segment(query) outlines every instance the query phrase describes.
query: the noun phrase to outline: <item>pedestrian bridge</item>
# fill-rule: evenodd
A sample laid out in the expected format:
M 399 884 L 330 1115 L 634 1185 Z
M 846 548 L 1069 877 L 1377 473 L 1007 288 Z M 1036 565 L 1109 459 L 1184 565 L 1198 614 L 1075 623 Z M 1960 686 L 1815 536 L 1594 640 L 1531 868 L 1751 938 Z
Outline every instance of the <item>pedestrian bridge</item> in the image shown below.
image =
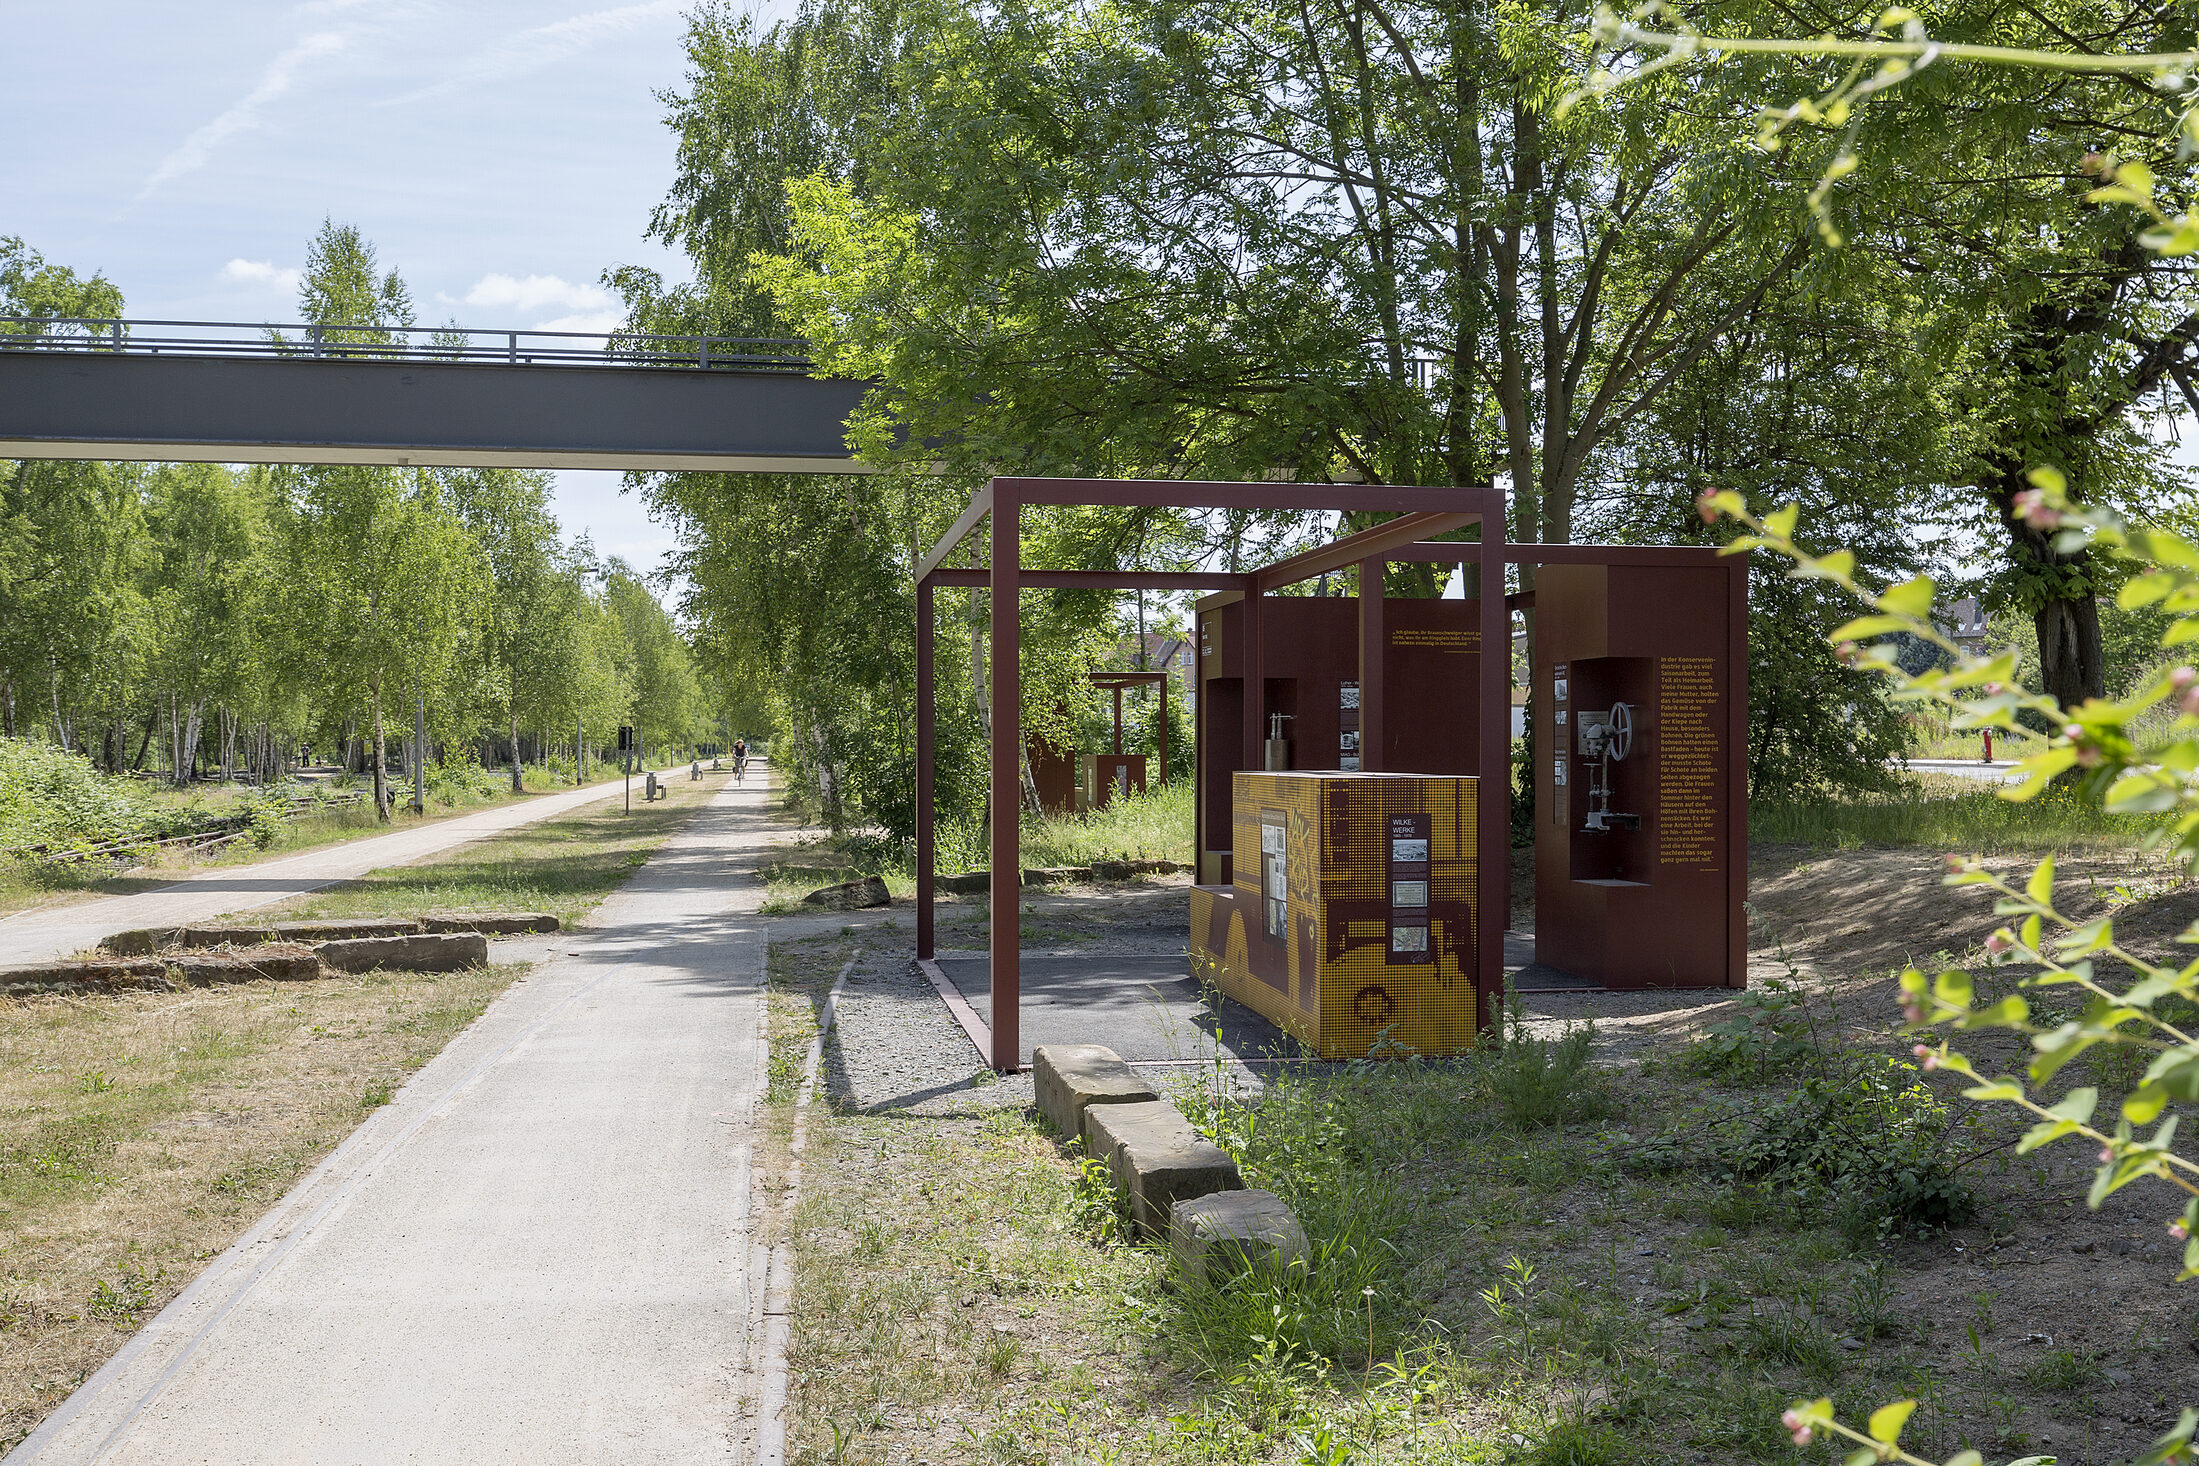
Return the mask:
M 869 385 L 862 381 L 816 378 L 804 342 L 716 337 L 436 328 L 349 329 L 233 323 L 0 317 L 0 458 L 35 458 L 743 472 L 864 472 L 845 443 L 846 423 Z

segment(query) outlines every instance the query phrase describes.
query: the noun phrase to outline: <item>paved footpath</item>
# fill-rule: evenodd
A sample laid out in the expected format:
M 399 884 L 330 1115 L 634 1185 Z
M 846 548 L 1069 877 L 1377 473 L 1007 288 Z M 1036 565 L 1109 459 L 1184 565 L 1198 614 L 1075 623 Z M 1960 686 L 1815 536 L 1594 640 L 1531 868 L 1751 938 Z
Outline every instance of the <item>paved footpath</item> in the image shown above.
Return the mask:
M 753 1364 L 763 1279 L 751 1223 L 750 1128 L 762 1082 L 760 885 L 753 867 L 775 830 L 762 783 L 723 789 L 548 961 L 508 991 L 6 1458 L 5 1466 L 238 1466 L 367 1463 L 722 1463 L 749 1459 Z
M 530 799 L 394 833 L 348 841 L 252 865 L 216 868 L 156 890 L 47 909 L 34 909 L 0 919 L 0 964 L 48 961 L 90 947 L 118 932 L 150 927 L 187 925 L 278 902 L 384 867 L 409 863 L 484 837 L 501 834 L 622 792 L 624 781 L 612 781 Z M 688 778 L 687 764 L 660 772 L 660 778 Z

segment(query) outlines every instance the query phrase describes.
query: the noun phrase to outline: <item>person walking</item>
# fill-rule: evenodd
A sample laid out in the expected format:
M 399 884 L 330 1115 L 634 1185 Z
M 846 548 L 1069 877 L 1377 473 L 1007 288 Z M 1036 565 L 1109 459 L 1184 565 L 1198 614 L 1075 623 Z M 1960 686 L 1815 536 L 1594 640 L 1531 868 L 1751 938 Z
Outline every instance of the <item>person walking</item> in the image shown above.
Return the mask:
M 1993 761 L 1992 734 L 1991 727 L 1982 729 L 1983 747 L 1981 762 L 1990 765 Z

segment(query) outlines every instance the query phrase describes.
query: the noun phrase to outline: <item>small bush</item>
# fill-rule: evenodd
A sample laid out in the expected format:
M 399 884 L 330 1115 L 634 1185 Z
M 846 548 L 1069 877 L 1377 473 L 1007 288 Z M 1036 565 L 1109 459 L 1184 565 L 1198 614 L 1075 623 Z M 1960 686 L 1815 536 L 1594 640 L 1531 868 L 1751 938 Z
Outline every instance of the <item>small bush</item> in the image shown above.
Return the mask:
M 1697 1076 L 1731 1082 L 1767 1082 L 1815 1056 L 1815 1038 L 1801 995 L 1792 985 L 1774 980 L 1764 988 L 1746 991 L 1733 1000 L 1734 1014 L 1710 1027 L 1704 1036 L 1688 1044 L 1675 1063 L 1680 1070 Z

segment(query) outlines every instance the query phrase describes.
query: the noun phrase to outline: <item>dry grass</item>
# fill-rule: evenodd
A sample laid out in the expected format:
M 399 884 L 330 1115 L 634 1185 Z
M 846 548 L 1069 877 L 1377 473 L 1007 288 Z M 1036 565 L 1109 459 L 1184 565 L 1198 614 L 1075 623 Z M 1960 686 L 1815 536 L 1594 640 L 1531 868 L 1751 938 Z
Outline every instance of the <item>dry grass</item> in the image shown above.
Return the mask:
M 485 1008 L 525 968 L 509 965 L 453 974 L 401 974 L 91 999 L 54 998 L 0 1005 L 0 1450 L 23 1437 L 291 1184 Z
M 719 791 L 727 776 L 708 776 L 694 783 L 682 778 L 667 784 L 668 796 L 652 804 L 641 803 L 639 781 L 631 813 L 615 798 L 494 838 L 477 841 L 419 863 L 391 867 L 253 912 L 283 919 L 416 915 L 435 910 L 547 911 L 570 922 L 617 888 L 688 816 Z

